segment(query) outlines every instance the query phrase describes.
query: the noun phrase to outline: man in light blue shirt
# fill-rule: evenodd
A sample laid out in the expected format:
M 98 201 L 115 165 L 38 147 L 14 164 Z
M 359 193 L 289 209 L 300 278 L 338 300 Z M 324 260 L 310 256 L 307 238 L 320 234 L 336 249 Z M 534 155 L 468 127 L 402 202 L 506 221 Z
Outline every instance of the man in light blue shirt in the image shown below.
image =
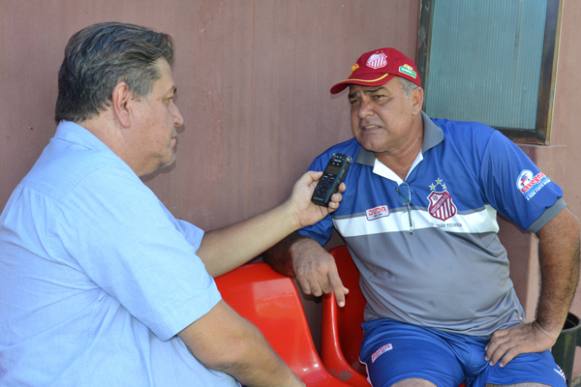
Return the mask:
M 222 301 L 212 277 L 237 267 L 298 228 L 318 221 L 338 206 L 342 194 L 335 194 L 330 210 L 310 204 L 309 198 L 321 173 L 306 173 L 296 184 L 287 202 L 250 220 L 208 234 L 188 222 L 176 219 L 139 178 L 174 162 L 178 132 L 184 121 L 175 103 L 176 89 L 172 76 L 173 47 L 170 36 L 131 24 L 103 23 L 87 27 L 70 38 L 59 74 L 59 94 L 56 109 L 57 131 L 30 172 L 15 189 L 0 217 L 0 386 L 216 386 L 257 385 L 298 386 L 303 385 L 270 348 L 256 329 Z

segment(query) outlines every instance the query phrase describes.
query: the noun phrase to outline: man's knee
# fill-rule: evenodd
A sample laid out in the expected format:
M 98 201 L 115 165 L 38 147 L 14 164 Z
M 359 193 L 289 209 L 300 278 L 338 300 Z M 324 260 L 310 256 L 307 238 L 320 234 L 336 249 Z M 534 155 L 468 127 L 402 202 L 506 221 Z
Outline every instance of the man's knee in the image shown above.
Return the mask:
M 417 378 L 409 378 L 411 379 L 406 379 L 398 382 L 393 385 L 393 387 L 435 387 L 435 384 L 432 383 L 426 380 Z

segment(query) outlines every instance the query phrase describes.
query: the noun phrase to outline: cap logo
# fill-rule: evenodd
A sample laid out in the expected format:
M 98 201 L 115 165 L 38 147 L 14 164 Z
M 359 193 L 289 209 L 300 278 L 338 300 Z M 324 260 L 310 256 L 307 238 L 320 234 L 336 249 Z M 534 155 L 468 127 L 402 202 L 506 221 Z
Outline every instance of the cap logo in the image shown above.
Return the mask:
M 352 72 L 356 71 L 359 67 L 360 66 L 356 63 L 352 65 L 351 68 L 351 72 Z
M 367 59 L 366 66 L 373 69 L 377 69 L 382 68 L 387 66 L 387 56 L 382 52 L 373 54 Z
M 408 76 L 415 79 L 417 78 L 417 74 L 414 70 L 412 66 L 408 64 L 405 64 L 399 67 L 399 72 Z

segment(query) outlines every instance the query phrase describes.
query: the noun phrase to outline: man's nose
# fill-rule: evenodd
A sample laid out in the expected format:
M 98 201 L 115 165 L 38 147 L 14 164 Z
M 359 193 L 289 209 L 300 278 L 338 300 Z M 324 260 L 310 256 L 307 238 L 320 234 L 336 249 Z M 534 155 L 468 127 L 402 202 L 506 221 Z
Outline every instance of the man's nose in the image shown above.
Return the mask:
M 174 115 L 174 126 L 179 129 L 183 128 L 184 126 L 184 119 L 178 107 L 176 105 Z
M 358 111 L 358 116 L 361 118 L 365 118 L 371 115 L 372 113 L 372 108 L 371 99 L 367 96 L 363 95 L 361 99 L 360 105 Z

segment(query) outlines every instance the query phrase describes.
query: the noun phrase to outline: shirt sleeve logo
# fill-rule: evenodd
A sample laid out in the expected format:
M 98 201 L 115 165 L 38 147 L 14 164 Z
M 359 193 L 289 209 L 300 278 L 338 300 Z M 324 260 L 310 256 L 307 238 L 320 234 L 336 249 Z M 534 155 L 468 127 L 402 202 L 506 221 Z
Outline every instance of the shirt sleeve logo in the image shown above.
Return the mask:
M 435 218 L 444 221 L 454 216 L 457 212 L 457 208 L 448 190 L 446 185 L 442 179 L 438 178 L 429 187 L 431 192 L 427 198 L 429 203 L 428 210 L 429 214 Z M 437 190 L 439 185 L 441 190 Z
M 516 187 L 524 196 L 527 201 L 532 199 L 541 189 L 551 181 L 549 177 L 542 172 L 538 172 L 535 176 L 532 171 L 524 169 L 520 173 L 516 181 Z

